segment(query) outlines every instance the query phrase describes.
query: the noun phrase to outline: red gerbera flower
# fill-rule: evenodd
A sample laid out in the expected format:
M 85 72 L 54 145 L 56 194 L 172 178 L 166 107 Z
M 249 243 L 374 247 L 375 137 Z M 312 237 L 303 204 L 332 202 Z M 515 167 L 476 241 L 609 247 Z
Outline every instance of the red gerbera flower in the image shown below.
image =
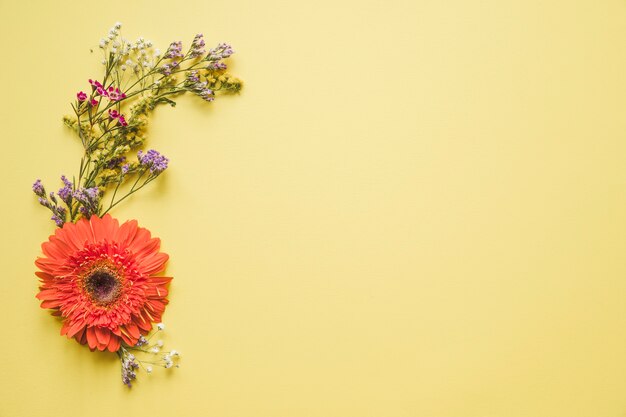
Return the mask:
M 53 315 L 62 317 L 64 323 L 60 333 L 83 344 L 88 344 L 90 349 L 117 351 L 122 341 L 131 346 L 135 345 L 140 337 L 150 332 L 153 322 L 160 322 L 167 302 L 169 277 L 153 276 L 163 270 L 169 256 L 159 252 L 160 239 L 152 237 L 147 229 L 138 227 L 136 220 L 126 222 L 121 225 L 108 214 L 101 218 L 93 215 L 90 220 L 82 219 L 75 223 L 66 223 L 41 245 L 45 256 L 37 259 L 35 264 L 41 271 L 36 272 L 42 283 L 37 298 L 42 299 L 41 308 L 54 309 Z

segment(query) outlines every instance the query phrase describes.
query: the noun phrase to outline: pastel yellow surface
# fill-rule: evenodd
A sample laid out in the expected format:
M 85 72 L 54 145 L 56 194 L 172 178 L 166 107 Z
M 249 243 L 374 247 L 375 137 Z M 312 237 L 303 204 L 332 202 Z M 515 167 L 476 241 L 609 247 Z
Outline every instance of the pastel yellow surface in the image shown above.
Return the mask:
M 0 288 L 0 417 L 42 416 L 389 417 L 619 417 L 626 413 L 626 1 L 521 1 L 324 0 L 312 2 L 276 1 L 172 1 L 34 2 L 1 0 L 2 76 L 2 240 L 3 279 Z M 58 335 L 60 325 L 38 306 L 34 259 L 54 227 L 29 190 L 37 176 L 54 190 L 59 174 L 77 171 L 81 147 L 60 122 L 76 92 L 101 73 L 96 42 L 119 19 L 126 37 L 143 36 L 165 49 L 171 40 L 188 41 L 202 31 L 210 44 L 226 40 L 235 46 L 231 69 L 246 82 L 243 94 L 207 104 L 186 96 L 175 109 L 159 108 L 152 121 L 149 145 L 171 157 L 171 168 L 158 182 L 112 212 L 121 220 L 136 218 L 163 240 L 163 249 L 171 255 L 168 272 L 175 277 L 166 315 L 166 344 L 183 352 L 180 370 L 143 375 L 131 392 L 121 384 L 116 356 L 95 353 Z

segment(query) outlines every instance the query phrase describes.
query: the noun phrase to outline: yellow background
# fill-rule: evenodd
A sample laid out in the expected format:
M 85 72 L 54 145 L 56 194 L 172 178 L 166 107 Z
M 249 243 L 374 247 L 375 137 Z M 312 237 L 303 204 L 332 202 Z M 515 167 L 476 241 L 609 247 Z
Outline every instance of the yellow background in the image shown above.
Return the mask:
M 346 0 L 294 1 L 162 1 L 42 2 L 0 0 L 2 50 L 0 115 L 2 124 L 2 282 L 0 292 L 0 417 L 49 416 L 382 417 L 624 417 L 626 411 L 626 1 L 501 1 Z M 184 353 L 181 369 L 144 375 L 130 392 L 121 384 L 116 356 L 96 353 L 58 336 L 59 324 L 38 306 L 33 261 L 54 227 L 29 190 L 34 178 L 41 177 L 50 190 L 58 187 L 58 175 L 77 171 L 81 147 L 60 122 L 76 92 L 87 87 L 87 79 L 100 76 L 99 54 L 88 53 L 116 20 L 123 21 L 125 37 L 143 36 L 165 49 L 171 40 L 188 40 L 203 31 L 209 44 L 227 40 L 235 46 L 230 68 L 247 83 L 242 94 L 207 105 L 192 97 L 182 98 L 175 109 L 159 108 L 152 121 L 149 145 L 171 157 L 171 169 L 155 184 L 112 212 L 121 220 L 136 218 L 163 240 L 163 249 L 171 255 L 168 272 L 175 277 L 166 315 L 166 344 Z

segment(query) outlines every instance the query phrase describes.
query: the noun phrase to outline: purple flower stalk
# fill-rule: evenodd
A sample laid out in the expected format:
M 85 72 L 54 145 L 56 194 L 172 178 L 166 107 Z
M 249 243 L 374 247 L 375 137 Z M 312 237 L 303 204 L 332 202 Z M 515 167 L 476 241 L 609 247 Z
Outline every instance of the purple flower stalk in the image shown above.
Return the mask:
M 141 151 L 139 151 L 137 156 L 140 164 L 141 165 L 150 169 L 150 172 L 157 175 L 163 172 L 168 166 L 169 159 L 155 150 L 150 149 L 145 154 Z
M 62 175 L 61 178 L 62 182 L 64 183 L 64 187 L 60 188 L 57 193 L 60 198 L 69 205 L 72 199 L 73 185 L 65 176 L 66 175 Z
M 183 58 L 182 49 L 182 41 L 177 41 L 179 42 L 172 42 L 169 47 L 165 55 L 164 56 L 165 58 L 169 58 L 171 59 L 179 57 Z
M 42 197 L 45 195 L 45 189 L 43 185 L 42 184 L 40 179 L 37 179 L 33 185 L 32 188 L 33 191 L 37 196 Z

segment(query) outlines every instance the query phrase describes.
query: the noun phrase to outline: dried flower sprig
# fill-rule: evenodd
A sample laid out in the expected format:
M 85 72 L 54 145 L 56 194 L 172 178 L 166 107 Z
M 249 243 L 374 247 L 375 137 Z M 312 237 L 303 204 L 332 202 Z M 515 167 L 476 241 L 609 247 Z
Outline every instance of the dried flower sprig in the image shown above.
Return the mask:
M 154 48 L 152 42 L 141 37 L 132 42 L 121 36 L 121 23 L 116 23 L 98 45 L 103 53 L 104 77 L 100 80 L 89 79 L 90 88 L 86 91 L 79 91 L 72 106 L 74 115 L 64 117 L 64 124 L 76 132 L 84 149 L 77 177 L 60 177 L 64 187 L 47 195 L 39 179 L 32 186 L 40 204 L 52 211 L 52 220 L 61 228 L 65 222 L 71 222 L 94 215 L 102 216 L 130 196 L 154 180 L 167 169 L 169 159 L 154 150 L 139 151 L 134 160 L 130 160 L 132 151 L 142 147 L 146 139 L 146 129 L 150 113 L 160 104 L 176 105 L 174 98 L 178 95 L 189 92 L 211 103 L 219 93 L 236 93 L 242 89 L 242 81 L 226 72 L 227 64 L 223 61 L 235 53 L 229 44 L 222 43 L 206 52 L 203 34 L 196 35 L 185 52 L 181 41 L 172 42 L 164 54 Z M 117 195 L 124 183 L 132 183 L 131 188 L 122 195 Z M 112 197 L 105 197 L 105 192 L 112 189 Z
M 142 369 L 149 375 L 153 372 L 154 367 L 162 367 L 166 369 L 181 367 L 179 363 L 181 355 L 177 350 L 163 351 L 164 342 L 160 339 L 153 343 L 150 343 L 151 339 L 160 332 L 164 331 L 165 327 L 163 323 L 159 323 L 156 330 L 147 338 L 142 335 L 134 346 L 122 346 L 117 352 L 121 362 L 122 382 L 130 388 L 136 377 L 137 370 Z

